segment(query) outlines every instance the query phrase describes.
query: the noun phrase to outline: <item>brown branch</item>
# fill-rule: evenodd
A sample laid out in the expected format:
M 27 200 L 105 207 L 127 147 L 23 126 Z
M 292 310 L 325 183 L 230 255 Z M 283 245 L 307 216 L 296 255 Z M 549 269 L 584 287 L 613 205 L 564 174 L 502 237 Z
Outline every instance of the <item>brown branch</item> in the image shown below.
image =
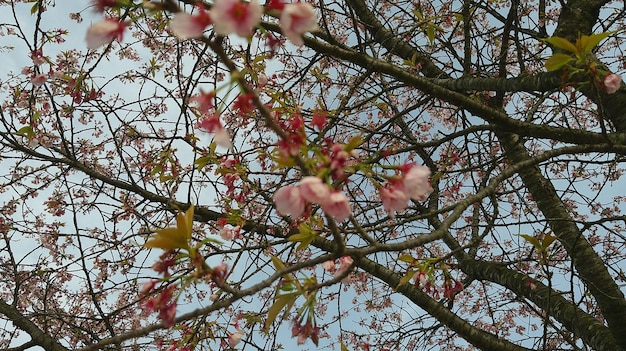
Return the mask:
M 0 299 L 0 313 L 4 315 L 18 328 L 24 331 L 30 335 L 33 343 L 43 348 L 47 351 L 67 351 L 69 350 L 56 341 L 56 339 L 46 333 L 30 320 L 16 309 L 14 306 L 7 304 L 4 300 Z

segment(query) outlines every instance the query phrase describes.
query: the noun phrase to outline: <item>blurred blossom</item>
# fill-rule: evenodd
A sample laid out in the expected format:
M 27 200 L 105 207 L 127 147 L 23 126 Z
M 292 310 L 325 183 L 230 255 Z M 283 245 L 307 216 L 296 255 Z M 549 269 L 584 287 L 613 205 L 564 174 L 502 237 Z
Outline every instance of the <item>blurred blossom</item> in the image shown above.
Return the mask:
M 97 49 L 101 46 L 108 44 L 115 39 L 122 40 L 124 32 L 129 23 L 125 22 L 121 22 L 117 19 L 113 18 L 108 18 L 103 21 L 96 22 L 89 27 L 85 39 L 87 44 L 87 48 L 91 50 Z
M 318 29 L 316 16 L 312 5 L 308 3 L 297 3 L 285 4 L 281 13 L 279 23 L 283 33 L 294 45 L 301 46 L 304 44 L 302 35 L 307 32 L 314 31 Z

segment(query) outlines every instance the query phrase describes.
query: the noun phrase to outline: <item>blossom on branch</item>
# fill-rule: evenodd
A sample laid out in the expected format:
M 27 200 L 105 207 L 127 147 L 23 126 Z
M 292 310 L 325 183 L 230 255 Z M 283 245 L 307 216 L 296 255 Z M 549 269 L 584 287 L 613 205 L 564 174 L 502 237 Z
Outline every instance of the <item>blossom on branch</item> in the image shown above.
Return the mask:
M 198 107 L 199 111 L 207 115 L 211 109 L 215 108 L 214 102 L 215 98 L 215 92 L 213 91 L 207 93 L 201 90 L 199 95 L 196 95 L 190 98 L 190 103 L 196 103 Z
M 214 142 L 218 145 L 229 149 L 232 145 L 230 138 L 230 134 L 228 132 L 221 123 L 219 113 L 214 113 L 208 117 L 201 120 L 195 125 L 206 132 L 210 133 L 214 133 Z
M 169 27 L 174 35 L 183 40 L 188 39 L 197 38 L 202 36 L 207 26 L 209 26 L 212 22 L 209 12 L 200 4 L 197 7 L 198 12 L 193 15 L 182 12 L 177 13 L 170 23 Z
M 244 334 L 241 330 L 237 330 L 237 331 L 233 333 L 228 336 L 228 343 L 229 347 L 233 348 L 238 344 L 240 343 Z
M 424 166 L 413 166 L 404 173 L 402 179 L 404 192 L 408 198 L 418 201 L 422 201 L 426 200 L 428 194 L 433 190 L 430 184 L 429 178 L 431 173 L 429 168 Z
M 233 33 L 243 37 L 250 37 L 253 33 L 254 28 L 259 24 L 263 11 L 262 7 L 257 0 L 252 0 L 248 3 L 238 0 L 216 0 L 211 10 L 211 18 L 214 24 L 214 29 L 217 34 L 226 35 Z
M 332 217 L 336 220 L 341 222 L 349 218 L 351 214 L 351 208 L 347 198 L 342 192 L 338 191 L 332 191 L 325 202 L 320 204 L 321 207 L 324 212 Z
M 276 210 L 282 215 L 289 215 L 293 218 L 298 218 L 304 212 L 305 200 L 301 195 L 300 188 L 293 186 L 286 186 L 281 188 L 274 194 L 273 198 L 276 205 Z
M 109 43 L 115 39 L 122 40 L 124 32 L 129 23 L 125 22 L 122 22 L 118 19 L 114 18 L 108 18 L 103 21 L 97 22 L 91 25 L 87 31 L 86 37 L 87 49 L 93 50 Z
M 607 94 L 612 94 L 618 91 L 621 86 L 622 80 L 621 76 L 613 73 L 610 73 L 605 76 L 603 83 Z
M 392 185 L 388 186 L 379 187 L 379 194 L 385 210 L 388 214 L 390 218 L 395 218 L 395 213 L 403 211 L 407 207 L 409 198 L 405 192 L 403 191 L 402 186 L 398 187 Z
M 312 176 L 308 176 L 303 178 L 300 182 L 300 193 L 303 198 L 309 202 L 320 204 L 326 201 L 330 194 L 330 189 L 328 185 L 322 181 L 319 177 Z
M 281 13 L 279 21 L 280 26 L 283 33 L 294 45 L 301 46 L 304 44 L 302 36 L 304 33 L 314 31 L 318 29 L 316 16 L 312 5 L 308 3 L 300 3 L 286 4 Z
M 334 274 L 335 278 L 341 275 L 349 269 L 353 263 L 353 261 L 352 257 L 348 256 L 342 256 L 339 260 L 339 267 L 335 273 Z

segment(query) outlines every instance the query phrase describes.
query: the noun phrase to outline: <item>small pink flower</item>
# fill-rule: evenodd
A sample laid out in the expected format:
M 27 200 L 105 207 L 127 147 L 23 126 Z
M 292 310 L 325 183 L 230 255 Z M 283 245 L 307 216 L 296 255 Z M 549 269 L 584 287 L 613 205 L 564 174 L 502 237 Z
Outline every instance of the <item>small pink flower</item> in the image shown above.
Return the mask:
M 333 217 L 338 221 L 343 221 L 349 218 L 351 214 L 351 210 L 350 205 L 346 196 L 342 192 L 338 191 L 332 191 L 326 201 L 320 204 L 323 211 L 327 214 Z
M 228 274 L 228 265 L 223 262 L 213 268 L 211 272 L 211 276 L 212 280 L 216 283 L 217 286 L 222 286 L 224 283 Z
M 317 30 L 318 29 L 316 16 L 312 5 L 308 3 L 299 3 L 286 4 L 282 10 L 279 22 L 282 32 L 294 45 L 301 46 L 304 44 L 302 37 L 304 33 Z
M 259 74 L 257 83 L 259 88 L 263 88 L 264 86 L 268 84 L 269 80 L 267 75 L 263 73 Z
M 429 179 L 431 173 L 429 168 L 424 166 L 413 166 L 405 173 L 404 173 L 402 178 L 403 184 L 403 191 L 409 198 L 418 201 L 425 201 L 428 193 L 432 192 L 432 188 L 430 184 Z
M 219 146 L 224 147 L 222 148 L 230 149 L 232 146 L 231 138 L 230 133 L 224 128 L 220 128 L 222 129 L 219 129 L 215 132 L 213 141 Z
M 214 140 L 217 145 L 227 148 L 229 148 L 232 146 L 229 133 L 223 126 L 220 120 L 219 114 L 215 113 L 210 116 L 199 121 L 196 125 L 199 128 L 209 133 L 214 133 Z
M 243 37 L 250 37 L 254 29 L 260 22 L 263 10 L 257 0 L 252 0 L 248 3 L 238 0 L 215 0 L 211 12 L 211 18 L 214 24 L 214 29 L 217 34 L 226 35 L 233 33 Z
M 425 272 L 421 270 L 414 276 L 414 283 L 417 285 L 424 285 L 427 283 L 427 279 L 428 279 Z
M 174 35 L 183 40 L 201 37 L 207 26 L 208 26 L 212 23 L 209 12 L 205 10 L 203 6 L 199 5 L 197 8 L 198 12 L 193 15 L 182 12 L 177 13 L 170 23 L 169 27 Z
M 173 303 L 168 304 L 164 307 L 161 308 L 158 315 L 158 318 L 161 319 L 162 323 L 164 327 L 170 327 L 174 325 L 176 315 L 177 303 L 176 301 L 171 302 Z
M 215 92 L 213 91 L 207 93 L 201 90 L 199 94 L 194 96 L 190 98 L 189 103 L 196 103 L 200 112 L 208 114 L 211 109 L 215 108 L 214 102 L 215 98 Z
M 117 19 L 113 18 L 108 18 L 103 21 L 97 22 L 91 25 L 87 31 L 86 37 L 87 49 L 93 50 L 98 48 L 103 45 L 105 45 L 117 38 L 120 42 L 122 40 L 125 29 L 129 24 L 126 22 L 121 22 Z
M 336 277 L 342 274 L 347 270 L 348 270 L 353 263 L 353 259 L 349 256 L 344 256 L 339 259 L 339 266 L 338 270 L 334 273 L 334 277 Z
M 44 56 L 43 55 L 42 49 L 39 49 L 32 51 L 30 55 L 32 60 L 35 65 L 40 65 L 45 63 L 46 61 L 46 57 Z
M 220 229 L 219 234 L 222 239 L 228 241 L 232 241 L 234 237 L 234 232 L 232 228 L 230 227 L 225 226 Z
M 407 207 L 409 198 L 405 192 L 393 186 L 379 187 L 379 194 L 385 210 L 391 218 L 395 218 L 395 213 L 403 211 Z
M 30 79 L 33 86 L 38 87 L 44 84 L 47 80 L 48 76 L 45 74 L 39 74 L 34 76 Z
M 324 270 L 331 273 L 335 272 L 336 268 L 335 266 L 335 262 L 333 260 L 330 260 L 326 261 L 321 265 Z
M 289 215 L 293 218 L 298 218 L 304 212 L 305 200 L 302 198 L 299 187 L 290 186 L 286 186 L 281 188 L 274 194 L 273 198 L 276 205 L 276 210 L 282 215 Z
M 613 73 L 610 73 L 605 76 L 604 82 L 604 86 L 607 94 L 612 94 L 616 92 L 620 89 L 622 81 L 622 80 L 621 76 Z
M 233 348 L 238 344 L 240 343 L 244 334 L 241 330 L 237 330 L 236 332 L 229 335 L 228 338 L 228 345 L 232 348 Z
M 320 204 L 326 201 L 330 194 L 330 187 L 319 178 L 314 176 L 307 176 L 302 179 L 299 186 L 301 195 L 305 200 L 313 203 Z

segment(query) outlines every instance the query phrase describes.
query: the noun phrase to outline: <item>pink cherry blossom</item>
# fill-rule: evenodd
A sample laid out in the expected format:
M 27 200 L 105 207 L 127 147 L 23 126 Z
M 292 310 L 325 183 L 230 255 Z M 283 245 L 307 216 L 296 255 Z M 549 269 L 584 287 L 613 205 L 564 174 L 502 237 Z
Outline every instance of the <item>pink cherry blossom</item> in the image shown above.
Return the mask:
M 244 334 L 241 330 L 237 330 L 237 331 L 233 333 L 228 336 L 228 345 L 232 348 L 233 348 L 238 344 L 240 343 Z
M 98 48 L 103 45 L 105 45 L 117 38 L 119 42 L 123 39 L 123 35 L 128 23 L 119 21 L 119 19 L 112 18 L 108 18 L 103 21 L 97 22 L 91 25 L 87 31 L 86 37 L 87 49 L 93 50 Z
M 193 15 L 182 12 L 177 13 L 170 23 L 169 27 L 173 34 L 182 40 L 201 37 L 207 26 L 209 26 L 212 22 L 209 12 L 207 11 L 201 5 L 196 7 L 198 11 Z
M 293 218 L 298 218 L 304 212 L 305 200 L 302 198 L 299 187 L 290 186 L 286 186 L 281 188 L 274 194 L 273 198 L 276 205 L 276 210 L 282 215 L 289 215 Z
M 224 262 L 223 262 L 213 268 L 211 272 L 211 279 L 215 282 L 217 286 L 222 286 L 224 283 L 228 274 L 228 269 L 229 271 L 228 265 Z
M 252 0 L 248 3 L 238 0 L 215 0 L 210 14 L 214 25 L 214 29 L 217 34 L 226 35 L 233 33 L 243 37 L 250 37 L 254 29 L 260 22 L 263 10 L 257 0 Z
M 350 205 L 346 196 L 342 192 L 338 191 L 332 191 L 326 201 L 320 204 L 323 211 L 334 218 L 338 221 L 343 221 L 349 218 L 351 214 L 351 210 Z
M 316 16 L 312 5 L 308 3 L 299 3 L 286 4 L 282 10 L 279 22 L 282 32 L 294 45 L 301 46 L 304 44 L 302 35 L 307 32 L 314 31 L 318 29 Z
M 334 277 L 336 277 L 342 274 L 347 270 L 348 270 L 353 263 L 353 259 L 349 256 L 344 256 L 339 259 L 339 266 L 338 270 L 334 273 Z
M 324 270 L 331 273 L 335 272 L 336 268 L 335 267 L 335 263 L 333 260 L 330 260 L 323 262 L 322 265 L 321 265 Z
M 405 192 L 400 188 L 392 186 L 379 187 L 379 194 L 385 210 L 391 218 L 395 218 L 395 213 L 403 211 L 407 207 L 409 198 Z
M 314 176 L 307 176 L 302 179 L 299 186 L 301 195 L 305 200 L 313 203 L 320 204 L 326 201 L 330 194 L 330 187 L 319 178 Z
M 424 166 L 412 166 L 407 172 L 403 174 L 403 190 L 408 198 L 418 201 L 424 201 L 427 197 L 428 193 L 432 192 L 432 188 L 430 184 L 429 179 L 431 173 L 429 168 Z
M 229 133 L 223 126 L 220 120 L 219 114 L 215 113 L 206 118 L 203 119 L 196 123 L 197 127 L 209 133 L 214 133 L 214 140 L 217 145 L 227 148 L 229 148 L 232 146 Z
M 214 142 L 219 146 L 229 149 L 232 147 L 231 137 L 229 132 L 224 128 L 217 129 L 214 135 Z
M 604 86 L 607 94 L 612 94 L 616 92 L 620 89 L 622 81 L 622 80 L 621 76 L 613 73 L 610 73 L 605 76 L 604 82 Z
M 201 90 L 199 94 L 194 96 L 190 98 L 190 103 L 196 103 L 200 111 L 205 114 L 209 113 L 211 109 L 215 108 L 214 102 L 215 96 L 215 92 L 213 91 L 207 93 Z
M 32 84 L 37 87 L 42 85 L 47 81 L 48 77 L 46 74 L 39 74 L 31 77 L 31 79 L 30 79 Z

